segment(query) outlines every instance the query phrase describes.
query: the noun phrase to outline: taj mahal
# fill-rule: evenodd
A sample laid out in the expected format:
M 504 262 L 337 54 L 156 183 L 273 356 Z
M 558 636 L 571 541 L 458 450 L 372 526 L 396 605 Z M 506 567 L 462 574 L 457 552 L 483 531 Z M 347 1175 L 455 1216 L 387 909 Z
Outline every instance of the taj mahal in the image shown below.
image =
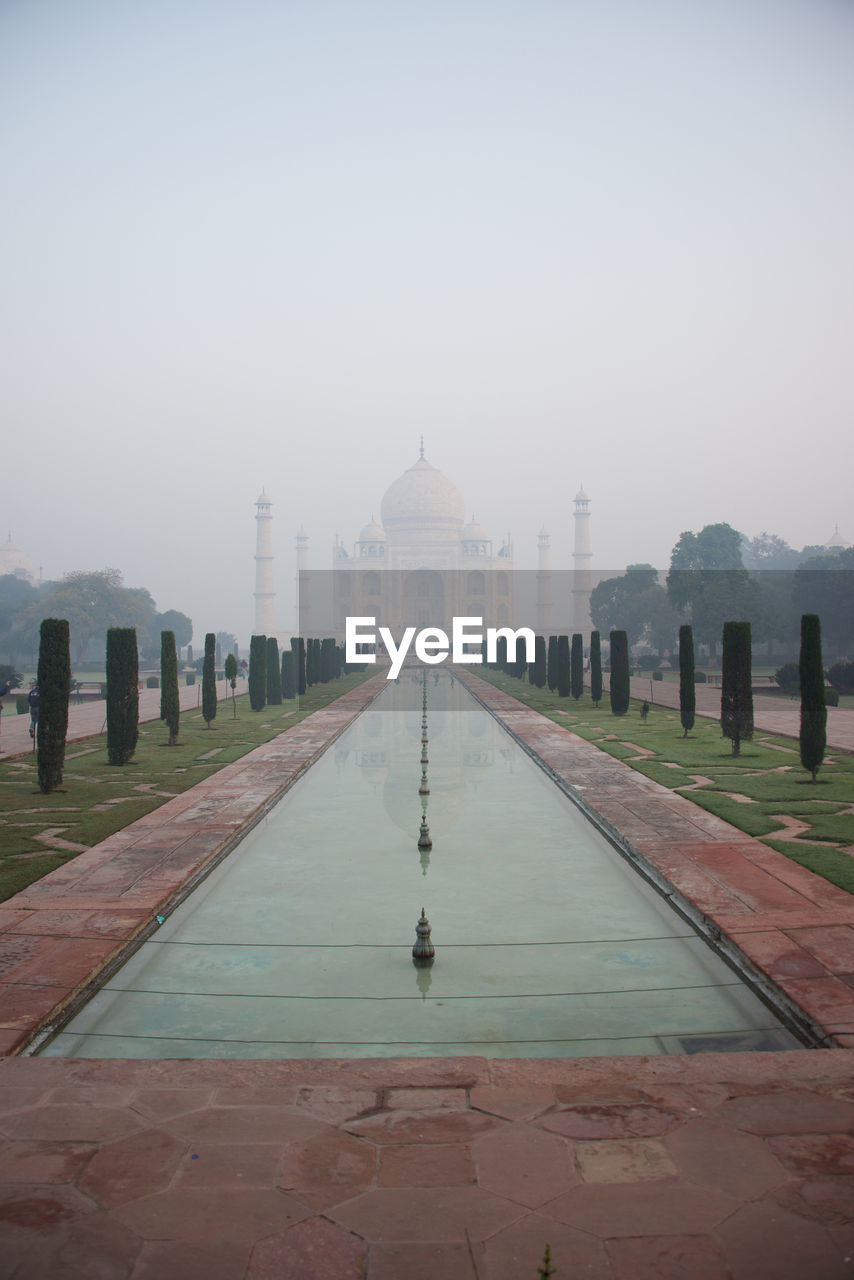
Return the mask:
M 572 582 L 563 594 L 554 588 L 558 578 L 567 581 L 567 573 L 553 575 L 550 564 L 550 534 L 542 527 L 537 538 L 537 572 L 514 573 L 514 549 L 509 532 L 496 543 L 474 518 L 466 522 L 467 503 L 455 484 L 426 458 L 422 436 L 418 458 L 387 489 L 379 506 L 380 522 L 372 516 L 351 545 L 335 534 L 328 570 L 309 569 L 307 535 L 301 527 L 296 537 L 295 576 L 299 583 L 298 604 L 285 603 L 298 633 L 307 636 L 323 632 L 343 639 L 345 616 L 380 616 L 391 626 L 447 626 L 452 616 L 478 616 L 488 625 L 519 625 L 520 595 L 528 590 L 527 616 L 543 635 L 555 629 L 589 631 L 589 597 L 594 583 L 590 534 L 590 499 L 581 487 L 573 500 L 574 536 Z M 255 634 L 276 635 L 284 644 L 292 632 L 277 625 L 273 564 L 272 502 L 264 491 L 256 501 L 256 541 Z

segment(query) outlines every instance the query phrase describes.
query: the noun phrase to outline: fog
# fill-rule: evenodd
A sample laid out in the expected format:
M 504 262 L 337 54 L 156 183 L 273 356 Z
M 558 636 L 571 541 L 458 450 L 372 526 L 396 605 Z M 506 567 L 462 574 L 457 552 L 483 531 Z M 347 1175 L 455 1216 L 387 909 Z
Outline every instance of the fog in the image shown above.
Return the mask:
M 8 533 L 49 579 L 75 569 L 120 568 L 127 586 L 147 586 L 159 607 L 191 615 L 198 645 L 207 630 L 233 631 L 247 645 L 254 618 L 255 501 L 263 487 L 273 502 L 276 590 L 289 626 L 298 526 L 309 535 L 309 566 L 327 570 L 336 532 L 349 550 L 390 484 L 418 459 L 422 433 L 426 458 L 452 480 L 496 545 L 511 532 L 517 568 L 535 568 L 537 531 L 549 527 L 553 567 L 571 566 L 573 496 L 582 483 L 590 498 L 593 563 L 613 567 L 643 560 L 664 569 L 680 532 L 724 520 L 751 537 L 767 529 L 796 547 L 854 535 L 851 495 L 854 301 L 854 7 L 845 0 L 525 0 L 299 0 L 4 0 L 0 8 L 0 163 L 2 170 L 3 541 Z

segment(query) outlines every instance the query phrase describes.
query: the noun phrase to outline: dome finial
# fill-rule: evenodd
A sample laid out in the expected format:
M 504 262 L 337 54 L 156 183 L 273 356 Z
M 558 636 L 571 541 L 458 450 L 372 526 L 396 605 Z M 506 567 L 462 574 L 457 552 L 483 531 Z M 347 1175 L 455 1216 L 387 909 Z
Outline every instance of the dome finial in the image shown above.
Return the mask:
M 424 437 L 422 432 L 420 439 L 420 459 L 424 460 Z

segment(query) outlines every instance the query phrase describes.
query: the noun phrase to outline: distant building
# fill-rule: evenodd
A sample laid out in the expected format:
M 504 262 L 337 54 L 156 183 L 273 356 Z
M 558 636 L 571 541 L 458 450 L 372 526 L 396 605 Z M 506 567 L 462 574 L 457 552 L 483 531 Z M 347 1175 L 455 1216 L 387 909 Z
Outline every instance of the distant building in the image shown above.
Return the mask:
M 12 541 L 10 532 L 7 542 L 0 550 L 0 576 L 10 575 L 34 585 L 38 582 L 34 564 L 27 554 Z

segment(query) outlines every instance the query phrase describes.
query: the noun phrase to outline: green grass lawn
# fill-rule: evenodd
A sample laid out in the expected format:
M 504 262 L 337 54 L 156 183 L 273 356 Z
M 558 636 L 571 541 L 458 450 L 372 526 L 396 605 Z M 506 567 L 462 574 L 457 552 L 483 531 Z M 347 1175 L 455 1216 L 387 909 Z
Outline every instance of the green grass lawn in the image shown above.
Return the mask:
M 688 738 L 683 737 L 678 710 L 652 705 L 645 722 L 640 715 L 641 702 L 634 699 L 624 717 L 611 715 L 607 692 L 597 711 L 587 690 L 578 702 L 483 667 L 477 675 L 665 786 L 716 815 L 848 891 L 854 893 L 854 856 L 844 851 L 854 848 L 854 756 L 829 749 L 814 786 L 800 764 L 798 742 L 793 739 L 758 732 L 735 758 L 716 721 L 698 716 Z M 796 840 L 780 840 L 787 829 L 786 817 L 808 826 Z M 653 754 L 642 756 L 637 747 Z
M 303 698 L 252 712 L 247 693 L 236 699 L 237 719 L 233 717 L 231 700 L 220 702 L 210 730 L 197 709 L 182 713 L 178 744 L 169 748 L 166 726 L 159 720 L 141 723 L 137 749 L 132 762 L 122 767 L 109 766 L 105 735 L 68 743 L 62 789 L 45 796 L 39 792 L 35 759 L 31 754 L 0 763 L 0 902 L 76 855 L 79 849 L 52 848 L 45 842 L 55 837 L 74 846 L 90 847 L 264 743 L 369 678 L 371 669 L 325 684 L 313 686 Z

